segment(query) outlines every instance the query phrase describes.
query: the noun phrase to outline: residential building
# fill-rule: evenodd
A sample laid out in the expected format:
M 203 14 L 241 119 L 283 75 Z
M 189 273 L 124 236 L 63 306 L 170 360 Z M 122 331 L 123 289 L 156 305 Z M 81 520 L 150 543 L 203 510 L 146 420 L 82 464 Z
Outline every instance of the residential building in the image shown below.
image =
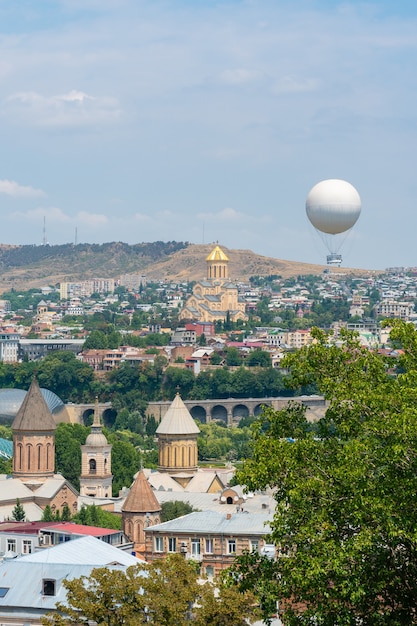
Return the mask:
M 183 554 L 185 558 L 197 561 L 200 565 L 201 573 L 211 578 L 232 564 L 236 556 L 248 551 L 261 553 L 270 543 L 267 538 L 271 518 L 269 514 L 254 514 L 242 512 L 230 513 L 225 514 L 209 510 L 189 514 L 173 520 L 144 528 L 146 542 L 144 556 L 148 562 L 165 557 L 169 554 L 177 552 Z
M 0 333 L 0 361 L 7 363 L 17 362 L 19 357 L 19 348 L 20 334 L 16 333 Z

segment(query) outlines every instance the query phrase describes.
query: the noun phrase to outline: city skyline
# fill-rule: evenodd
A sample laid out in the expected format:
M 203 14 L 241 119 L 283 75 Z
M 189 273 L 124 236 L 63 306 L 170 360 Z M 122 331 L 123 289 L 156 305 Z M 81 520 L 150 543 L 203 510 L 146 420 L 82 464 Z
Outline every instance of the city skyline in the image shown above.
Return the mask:
M 312 186 L 326 178 L 343 178 L 354 185 L 362 198 L 362 214 L 342 249 L 343 266 L 374 269 L 417 265 L 413 238 L 415 207 L 414 157 L 417 134 L 416 114 L 417 6 L 410 0 L 397 5 L 387 2 L 304 0 L 297 3 L 254 0 L 209 1 L 169 0 L 45 0 L 35 3 L 25 0 L 17 4 L 0 1 L 0 126 L 3 142 L 0 164 L 1 244 L 42 244 L 46 238 L 50 244 L 121 241 L 136 243 L 144 241 L 171 240 L 209 243 L 217 240 L 228 248 L 249 249 L 270 257 L 323 264 L 327 251 L 306 218 L 305 199 Z

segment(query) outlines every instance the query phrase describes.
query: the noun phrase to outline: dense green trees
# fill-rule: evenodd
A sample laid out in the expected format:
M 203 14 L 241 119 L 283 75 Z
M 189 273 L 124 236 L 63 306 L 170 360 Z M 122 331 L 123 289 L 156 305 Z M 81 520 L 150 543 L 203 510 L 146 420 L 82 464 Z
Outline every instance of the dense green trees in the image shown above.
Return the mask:
M 161 363 L 155 363 L 155 365 L 147 364 L 135 366 L 125 364 L 109 373 L 107 384 L 103 386 L 103 392 L 100 397 L 111 397 L 114 405 L 117 409 L 125 407 L 131 410 L 139 409 L 143 412 L 143 401 L 172 400 L 179 389 L 183 399 L 199 399 L 241 397 L 264 397 L 281 395 L 289 391 L 285 391 L 283 374 L 270 366 L 246 368 L 242 366 L 233 371 L 223 367 L 208 371 L 202 371 L 196 376 L 188 369 L 169 367 L 163 370 Z M 270 363 L 270 358 L 267 353 L 259 351 L 260 355 L 255 352 L 255 362 L 249 364 L 257 366 Z
M 270 536 L 283 556 L 274 561 L 263 581 L 261 563 L 242 559 L 233 578 L 242 588 L 256 577 L 259 593 L 268 596 L 267 610 L 271 610 L 272 601 L 279 600 L 285 625 L 314 624 L 326 626 L 367 624 L 397 626 L 417 623 L 417 518 L 414 503 L 417 486 L 417 334 L 413 325 L 394 321 L 392 335 L 405 349 L 395 376 L 384 357 L 363 347 L 354 335 L 342 333 L 343 345 L 334 346 L 323 332 L 315 330 L 316 343 L 287 358 L 286 365 L 291 368 L 293 385 L 315 383 L 330 402 L 325 417 L 318 423 L 316 433 L 311 433 L 302 408 L 296 405 L 278 412 L 268 409 L 254 427 L 253 457 L 247 461 L 237 478 L 251 489 L 274 488 L 277 503 Z
M 196 510 L 187 502 L 179 501 L 169 501 L 162 503 L 161 508 L 161 522 L 169 521 L 190 513 Z
M 215 459 L 222 460 L 240 460 L 251 456 L 251 449 L 250 445 L 251 437 L 251 432 L 249 427 L 228 427 L 224 424 L 213 422 L 206 424 L 199 424 L 200 432 L 198 439 L 198 454 L 200 460 L 211 460 Z
M 203 586 L 198 583 L 198 571 L 193 562 L 187 561 L 179 554 L 173 554 L 162 560 L 155 561 L 149 565 L 143 563 L 130 567 L 125 571 L 119 569 L 99 568 L 94 569 L 89 577 L 63 581 L 67 592 L 66 603 L 58 602 L 56 606 L 58 613 L 48 615 L 41 619 L 42 624 L 60 626 L 75 624 L 79 626 L 93 623 L 111 626 L 134 626 L 145 623 L 156 626 L 184 626 L 191 623 L 197 626 L 246 626 L 252 622 L 257 613 L 253 603 L 253 596 L 250 592 L 241 593 L 235 589 L 219 584 L 218 591 L 213 583 L 206 582 Z

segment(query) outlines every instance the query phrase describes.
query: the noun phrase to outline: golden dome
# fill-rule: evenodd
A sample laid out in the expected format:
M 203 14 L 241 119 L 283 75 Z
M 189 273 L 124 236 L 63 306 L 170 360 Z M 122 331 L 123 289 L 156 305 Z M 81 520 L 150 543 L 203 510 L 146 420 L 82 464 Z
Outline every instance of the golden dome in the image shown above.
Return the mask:
M 218 245 L 216 245 L 216 246 L 208 256 L 207 255 L 206 261 L 229 261 L 229 259 L 226 255 Z

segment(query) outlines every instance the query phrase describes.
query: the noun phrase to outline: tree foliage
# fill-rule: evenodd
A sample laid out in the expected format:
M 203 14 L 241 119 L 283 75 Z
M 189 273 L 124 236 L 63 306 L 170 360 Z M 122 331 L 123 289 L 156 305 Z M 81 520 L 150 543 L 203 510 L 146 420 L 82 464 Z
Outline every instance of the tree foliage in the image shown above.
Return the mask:
M 174 500 L 176 501 L 169 501 L 162 503 L 161 508 L 161 522 L 169 521 L 190 513 L 196 510 L 187 502 L 180 501 Z
M 158 560 L 149 565 L 142 563 L 124 570 L 105 568 L 95 568 L 89 577 L 83 576 L 79 579 L 67 580 L 63 583 L 67 591 L 66 603 L 58 602 L 56 606 L 59 613 L 50 614 L 40 619 L 45 626 L 62 626 L 70 624 L 86 625 L 92 622 L 99 625 L 118 626 L 134 626 L 145 623 L 156 626 L 184 626 L 192 622 L 196 626 L 247 626 L 256 614 L 252 594 L 221 585 L 217 594 L 214 584 L 206 582 L 202 587 L 198 582 L 198 573 L 194 563 L 186 560 L 179 554 L 173 554 L 162 560 Z
M 26 514 L 23 506 L 21 503 L 20 499 L 16 499 L 16 502 L 15 506 L 12 511 L 12 516 L 13 520 L 18 521 L 24 521 L 26 518 Z
M 280 603 L 286 625 L 313 624 L 326 626 L 368 624 L 397 626 L 417 623 L 417 517 L 414 504 L 417 482 L 417 333 L 412 325 L 396 321 L 393 325 L 392 337 L 402 346 L 404 353 L 399 363 L 402 372 L 392 376 L 384 357 L 363 347 L 353 333 L 342 334 L 343 344 L 336 346 L 324 332 L 314 331 L 316 343 L 287 358 L 285 365 L 290 368 L 294 386 L 314 382 L 329 402 L 325 417 L 318 422 L 316 434 L 312 433 L 301 406 L 293 405 L 281 411 L 266 410 L 254 426 L 253 458 L 247 461 L 237 478 L 251 489 L 273 488 L 277 502 L 270 538 L 284 555 L 274 562 L 273 571 L 262 577 L 262 569 L 255 564 L 237 563 L 240 585 L 255 575 L 266 583 L 274 579 L 275 598 Z

